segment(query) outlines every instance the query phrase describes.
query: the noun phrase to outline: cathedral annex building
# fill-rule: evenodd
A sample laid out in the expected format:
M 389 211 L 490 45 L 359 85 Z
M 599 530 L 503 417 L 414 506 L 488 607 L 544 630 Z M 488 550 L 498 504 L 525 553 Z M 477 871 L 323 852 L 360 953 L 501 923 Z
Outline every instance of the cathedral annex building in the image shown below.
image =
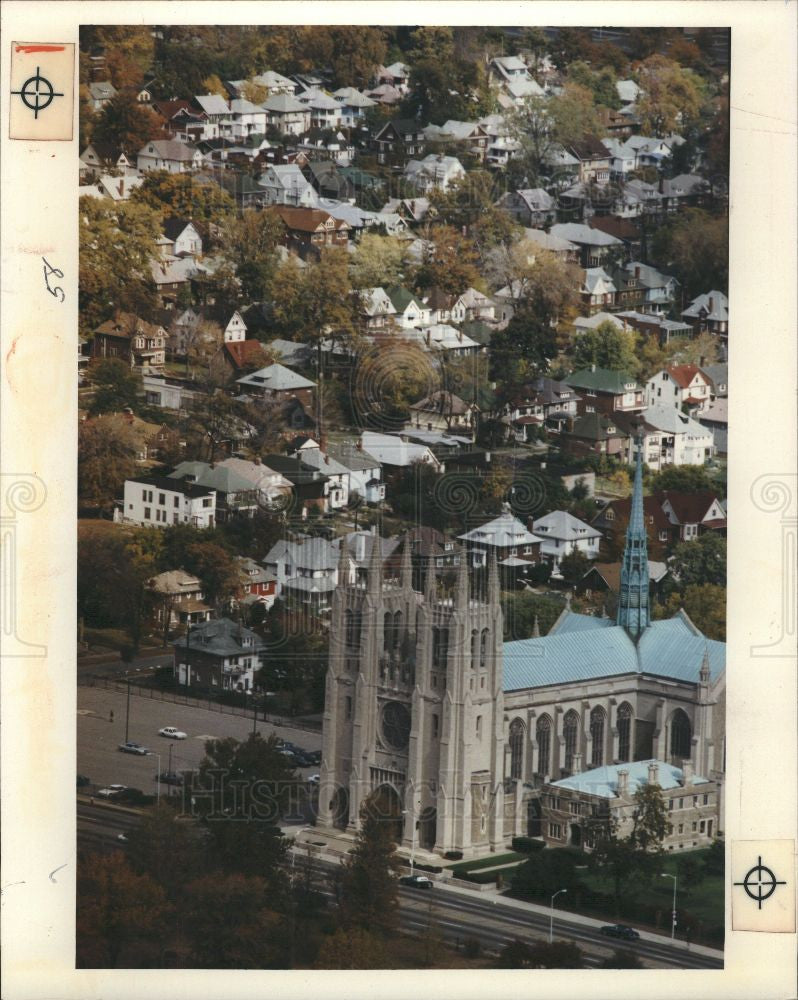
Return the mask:
M 725 643 L 706 639 L 683 611 L 669 619 L 651 622 L 640 452 L 626 540 L 616 621 L 564 610 L 548 635 L 504 643 L 498 568 L 494 558 L 489 564 L 486 584 L 476 592 L 469 582 L 467 560 L 461 560 L 454 590 L 442 594 L 433 569 L 428 571 L 423 594 L 415 591 L 408 545 L 397 578 L 384 579 L 379 546 L 374 546 L 366 580 L 356 580 L 343 545 L 338 581 L 333 604 L 317 826 L 323 830 L 356 832 L 363 801 L 375 792 L 387 813 L 395 817 L 401 847 L 435 852 L 462 851 L 466 858 L 503 850 L 515 835 L 544 836 L 542 789 L 577 774 L 588 788 L 591 773 L 616 775 L 621 788 L 612 787 L 605 793 L 623 800 L 629 770 L 612 766 L 644 761 L 662 764 L 646 773 L 706 778 L 721 790 L 725 761 Z M 562 822 L 562 844 L 583 845 L 578 815 L 573 823 Z M 714 831 L 722 831 L 722 793 L 718 791 Z

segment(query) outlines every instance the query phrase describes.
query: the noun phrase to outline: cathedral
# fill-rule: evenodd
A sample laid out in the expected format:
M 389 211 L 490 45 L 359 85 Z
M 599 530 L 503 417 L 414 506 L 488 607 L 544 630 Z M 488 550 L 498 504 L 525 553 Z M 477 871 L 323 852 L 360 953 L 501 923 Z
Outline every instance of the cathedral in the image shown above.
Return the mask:
M 566 608 L 547 635 L 504 643 L 498 567 L 494 557 L 489 564 L 486 584 L 477 591 L 469 583 L 467 560 L 461 560 L 454 589 L 443 592 L 431 567 L 422 594 L 414 590 L 409 545 L 397 576 L 386 579 L 378 545 L 373 546 L 366 580 L 356 578 L 343 545 L 338 586 L 333 603 L 317 827 L 356 833 L 362 802 L 374 794 L 395 823 L 402 847 L 441 854 L 457 851 L 467 858 L 503 850 L 514 835 L 540 835 L 541 789 L 554 781 L 607 765 L 654 759 L 721 783 L 725 766 L 725 643 L 706 639 L 682 610 L 671 619 L 651 621 L 640 452 L 623 558 L 617 620 L 577 614 Z

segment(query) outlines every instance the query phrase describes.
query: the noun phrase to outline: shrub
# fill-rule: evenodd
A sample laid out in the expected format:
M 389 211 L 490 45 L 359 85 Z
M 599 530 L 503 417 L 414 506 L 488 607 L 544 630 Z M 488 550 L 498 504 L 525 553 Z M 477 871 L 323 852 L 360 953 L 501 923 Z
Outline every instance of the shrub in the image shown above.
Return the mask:
M 445 860 L 450 860 L 457 861 L 463 859 L 463 852 L 458 850 L 453 850 L 445 852 L 444 857 Z
M 511 844 L 513 851 L 524 853 L 530 853 L 534 851 L 543 849 L 545 846 L 545 841 L 525 836 L 519 836 L 512 839 Z

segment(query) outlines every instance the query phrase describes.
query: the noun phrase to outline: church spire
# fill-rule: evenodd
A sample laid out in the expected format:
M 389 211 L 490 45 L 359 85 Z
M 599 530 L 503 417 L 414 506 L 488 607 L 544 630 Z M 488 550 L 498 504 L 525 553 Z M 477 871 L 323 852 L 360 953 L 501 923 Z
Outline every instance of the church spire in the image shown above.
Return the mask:
M 371 594 L 380 594 L 382 591 L 382 578 L 381 539 L 379 534 L 376 530 L 372 537 L 372 546 L 368 570 L 368 592 Z
M 492 606 L 498 606 L 500 603 L 500 587 L 498 566 L 496 552 L 495 548 L 491 546 L 488 558 L 488 604 Z
M 437 596 L 437 583 L 434 557 L 430 557 L 427 562 L 425 585 L 425 601 L 429 604 L 435 601 Z
M 710 684 L 711 675 L 710 668 L 708 644 L 705 639 L 705 646 L 699 676 L 701 684 L 706 685 Z
M 411 552 L 411 532 L 405 533 L 400 572 L 400 580 L 402 588 L 407 591 L 412 590 L 413 584 L 413 574 Z
M 649 593 L 649 577 L 647 555 L 647 535 L 645 525 L 642 482 L 642 437 L 638 431 L 636 438 L 637 451 L 635 475 L 629 522 L 623 556 L 617 618 L 617 624 L 625 628 L 632 639 L 637 641 L 650 622 Z
M 455 597 L 455 606 L 459 609 L 464 610 L 468 608 L 469 598 L 469 587 L 468 564 L 467 558 L 461 557 L 458 567 Z

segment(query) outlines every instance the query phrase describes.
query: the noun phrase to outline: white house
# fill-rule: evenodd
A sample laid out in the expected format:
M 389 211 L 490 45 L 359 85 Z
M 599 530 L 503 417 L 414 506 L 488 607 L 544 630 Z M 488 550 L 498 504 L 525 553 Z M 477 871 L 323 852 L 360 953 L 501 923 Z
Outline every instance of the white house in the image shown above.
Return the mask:
M 430 154 L 421 160 L 410 159 L 407 163 L 404 173 L 405 179 L 426 194 L 434 190 L 446 191 L 454 181 L 465 176 L 465 171 L 461 163 L 456 157 L 442 155 Z
M 274 126 L 283 134 L 301 135 L 310 127 L 311 115 L 310 108 L 296 99 L 293 95 L 283 93 L 271 95 L 264 103 L 263 107 L 267 113 L 268 124 Z
M 298 458 L 307 465 L 317 470 L 327 477 L 324 487 L 325 495 L 328 500 L 329 509 L 336 510 L 343 508 L 348 504 L 350 493 L 350 477 L 348 468 L 322 449 L 318 443 L 309 439 L 302 448 L 293 453 L 293 457 Z
M 646 409 L 642 415 L 643 457 L 645 463 L 654 471 L 658 471 L 668 465 L 702 465 L 715 454 L 713 432 L 671 405 L 657 404 Z M 633 464 L 636 459 L 637 447 L 634 438 L 630 436 L 629 462 Z
M 366 328 L 371 330 L 384 328 L 390 318 L 395 316 L 396 311 L 390 298 L 382 286 L 373 288 L 361 289 L 358 293 L 361 304 L 361 311 L 366 319 Z
M 161 527 L 174 524 L 188 524 L 201 529 L 213 527 L 216 519 L 216 491 L 190 483 L 164 477 L 145 477 L 145 478 L 125 480 L 123 510 L 115 512 L 115 520 L 127 523 Z
M 217 463 L 219 467 L 230 469 L 240 477 L 250 483 L 252 489 L 256 491 L 258 502 L 268 509 L 279 510 L 284 509 L 287 505 L 287 497 L 291 494 L 293 487 L 292 483 L 283 475 L 264 464 L 258 459 L 251 461 L 234 457 L 229 457 Z
M 536 561 L 540 551 L 540 540 L 512 513 L 509 504 L 504 504 L 502 513 L 497 517 L 458 536 L 459 540 L 463 541 L 470 555 L 472 566 L 476 568 L 487 565 L 488 554 L 494 551 L 498 564 L 514 568 L 528 569 Z
M 350 126 L 354 125 L 363 118 L 366 110 L 377 105 L 377 102 L 373 100 L 353 87 L 344 87 L 333 92 L 333 98 L 340 104 L 341 125 Z
M 277 94 L 288 94 L 293 96 L 296 93 L 297 85 L 294 81 L 273 70 L 269 70 L 252 78 L 253 82 L 258 85 L 264 87 L 268 90 L 270 96 Z
M 263 188 L 266 204 L 273 204 L 306 207 L 313 208 L 318 206 L 319 199 L 316 191 L 296 164 L 269 165 L 258 180 L 259 185 Z
M 393 435 L 370 431 L 363 431 L 360 439 L 362 448 L 376 459 L 383 467 L 387 466 L 397 468 L 407 467 L 416 463 L 421 463 L 429 465 L 439 472 L 445 471 L 445 467 L 435 455 L 429 447 L 411 442 L 403 435 Z
M 382 470 L 380 462 L 372 455 L 366 452 L 359 441 L 354 444 L 348 442 L 338 445 L 329 445 L 328 450 L 329 455 L 348 471 L 350 497 L 360 496 L 368 503 L 377 503 L 385 498 L 385 485 L 382 481 Z
M 228 118 L 219 125 L 222 134 L 234 138 L 244 138 L 250 135 L 265 133 L 268 119 L 268 114 L 264 107 L 255 104 L 243 98 L 237 98 L 230 101 L 230 112 Z
M 689 363 L 681 365 L 671 365 L 652 376 L 646 384 L 646 399 L 649 406 L 670 404 L 677 408 L 685 407 L 691 412 L 704 410 L 711 400 L 711 383 L 698 366 Z
M 168 253 L 176 257 L 183 255 L 198 256 L 202 254 L 203 244 L 201 235 L 191 221 L 175 218 L 167 218 L 163 224 L 163 234 L 168 242 L 164 247 Z
M 203 159 L 200 151 L 195 147 L 175 139 L 153 140 L 147 143 L 137 154 L 137 169 L 142 172 L 154 170 L 164 170 L 170 173 L 184 173 L 200 167 Z
M 394 308 L 394 318 L 397 324 L 404 329 L 410 329 L 427 325 L 431 322 L 431 310 L 423 302 L 401 286 L 393 286 L 385 290 Z
M 533 522 L 533 532 L 541 541 L 541 554 L 551 562 L 555 573 L 558 572 L 562 557 L 574 551 L 579 551 L 590 560 L 599 556 L 599 546 L 602 534 L 599 530 L 584 522 L 567 512 L 558 510 L 545 515 Z

